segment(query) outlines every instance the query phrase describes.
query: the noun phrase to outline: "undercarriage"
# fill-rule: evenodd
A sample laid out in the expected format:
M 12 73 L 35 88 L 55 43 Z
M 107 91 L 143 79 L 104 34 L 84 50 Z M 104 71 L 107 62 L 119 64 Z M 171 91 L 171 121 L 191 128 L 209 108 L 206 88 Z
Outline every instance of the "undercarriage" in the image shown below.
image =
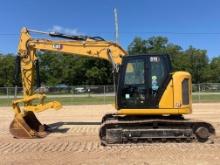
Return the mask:
M 214 127 L 210 124 L 203 121 L 201 121 L 186 119 L 182 116 L 123 116 L 115 114 L 106 114 L 103 118 L 99 133 L 100 139 L 102 145 L 108 145 L 130 143 L 144 143 L 149 142 L 147 143 L 156 142 L 203 142 L 201 143 L 207 142 L 212 143 L 213 141 L 212 137 L 215 135 L 215 131 Z

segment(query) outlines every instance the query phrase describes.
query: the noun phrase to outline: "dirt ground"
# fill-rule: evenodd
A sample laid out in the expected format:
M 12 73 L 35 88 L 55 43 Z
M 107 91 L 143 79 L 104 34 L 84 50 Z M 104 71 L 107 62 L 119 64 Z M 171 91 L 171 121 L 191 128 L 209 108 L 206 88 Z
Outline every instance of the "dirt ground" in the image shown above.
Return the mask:
M 0 108 L 0 164 L 22 164 L 20 165 L 29 164 L 64 164 L 80 164 L 84 165 L 89 164 L 103 165 L 114 164 L 131 165 L 166 164 L 197 164 L 201 165 L 212 164 L 220 164 L 220 103 L 216 104 L 194 104 L 193 107 L 194 111 L 192 115 L 188 115 L 185 117 L 204 120 L 211 123 L 215 126 L 217 133 L 214 144 L 188 143 L 167 143 L 128 145 L 123 146 L 104 147 L 100 145 L 98 135 L 99 124 L 102 116 L 106 113 L 114 111 L 113 105 L 96 105 L 74 106 L 65 106 L 62 110 L 56 111 L 48 110 L 37 115 L 41 122 L 49 125 L 56 129 L 56 131 L 50 134 L 46 138 L 40 139 L 15 139 L 9 134 L 8 129 L 10 123 L 13 117 L 13 113 L 10 107 L 4 107 Z

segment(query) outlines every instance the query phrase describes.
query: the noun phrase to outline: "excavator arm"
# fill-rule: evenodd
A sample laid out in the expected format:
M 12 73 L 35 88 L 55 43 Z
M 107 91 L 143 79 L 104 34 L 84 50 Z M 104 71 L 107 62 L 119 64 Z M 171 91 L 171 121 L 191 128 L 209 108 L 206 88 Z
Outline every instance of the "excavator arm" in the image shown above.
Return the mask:
M 81 36 L 71 36 L 67 37 L 67 35 L 60 34 L 54 33 L 45 33 L 53 37 L 68 38 L 68 40 L 58 40 L 38 39 L 34 39 L 30 36 L 30 32 L 38 32 L 40 31 L 29 30 L 26 28 L 22 28 L 20 39 L 18 47 L 18 54 L 20 57 L 21 70 L 22 76 L 22 80 L 24 91 L 24 96 L 29 96 L 33 94 L 33 81 L 35 68 L 34 66 L 37 60 L 36 52 L 37 50 L 44 51 L 51 51 L 56 52 L 65 53 L 69 55 L 77 55 L 98 58 L 108 60 L 115 66 L 121 63 L 121 57 L 128 53 L 115 43 L 110 42 L 100 38 Z
M 121 63 L 121 57 L 127 54 L 127 52 L 121 48 L 118 44 L 105 40 L 99 37 L 79 36 L 75 36 L 67 35 L 59 33 L 51 32 L 51 33 L 33 30 L 29 30 L 26 28 L 22 28 L 18 48 L 18 61 L 20 65 L 20 69 L 21 73 L 24 98 L 13 101 L 13 109 L 15 113 L 15 117 L 10 126 L 10 131 L 13 136 L 17 138 L 30 138 L 43 137 L 47 134 L 46 131 L 46 126 L 41 124 L 35 116 L 34 112 L 40 112 L 51 108 L 55 109 L 59 109 L 62 107 L 61 103 L 56 101 L 45 103 L 44 100 L 47 97 L 43 94 L 36 94 L 33 89 L 35 82 L 34 84 L 35 75 L 38 63 L 36 52 L 39 51 L 48 51 L 64 53 L 68 55 L 75 55 L 98 58 L 107 60 L 111 62 L 115 70 L 117 70 L 117 66 Z M 62 40 L 42 39 L 36 39 L 31 37 L 30 33 L 36 33 L 45 34 L 51 37 L 56 38 L 62 38 Z M 40 100 L 40 103 L 36 105 L 31 104 L 33 100 Z M 23 103 L 24 105 L 22 110 L 18 104 Z

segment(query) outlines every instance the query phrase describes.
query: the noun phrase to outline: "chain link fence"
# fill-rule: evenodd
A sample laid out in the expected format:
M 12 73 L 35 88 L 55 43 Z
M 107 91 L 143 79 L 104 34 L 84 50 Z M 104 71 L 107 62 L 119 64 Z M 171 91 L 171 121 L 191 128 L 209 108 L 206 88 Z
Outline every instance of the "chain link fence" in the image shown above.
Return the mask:
M 44 91 L 47 95 L 47 100 L 50 101 L 56 100 L 61 102 L 66 105 L 89 104 L 110 104 L 114 103 L 115 94 L 113 85 L 94 86 L 88 85 L 82 85 L 80 86 L 67 86 L 47 87 L 42 87 L 37 91 Z M 23 94 L 23 89 L 20 87 L 0 87 L 0 105 L 10 105 L 12 100 L 15 98 L 21 98 Z
M 198 84 L 193 84 L 192 89 L 193 98 L 193 102 L 199 102 L 197 103 L 208 102 L 220 102 L 220 83 L 202 83 Z
M 65 104 L 100 104 L 109 104 L 114 103 L 114 97 L 115 95 L 114 90 L 114 86 L 113 85 L 93 86 L 83 86 L 85 85 L 77 86 L 66 86 L 62 85 L 64 86 L 50 87 L 43 87 L 39 90 L 42 90 L 46 92 L 48 100 L 56 100 L 60 101 Z M 216 102 L 220 102 L 220 83 L 202 83 L 200 84 L 193 84 L 192 88 L 193 96 L 193 102 L 195 103 Z M 21 87 L 0 87 L 0 105 L 10 105 L 11 102 L 15 97 L 18 98 L 22 97 L 22 93 L 23 91 Z
M 72 96 L 76 97 L 81 96 L 79 97 L 86 96 L 102 96 L 109 95 L 114 96 L 114 87 L 113 85 L 93 86 L 85 86 L 81 85 L 83 86 L 67 86 L 49 87 L 40 87 L 42 88 L 37 90 L 40 90 L 45 91 L 46 94 L 50 97 L 60 96 L 61 97 L 67 97 Z M 23 93 L 22 94 L 23 90 L 22 87 L 0 87 L 0 96 L 3 98 L 14 98 L 15 96 L 20 97 L 21 97 Z

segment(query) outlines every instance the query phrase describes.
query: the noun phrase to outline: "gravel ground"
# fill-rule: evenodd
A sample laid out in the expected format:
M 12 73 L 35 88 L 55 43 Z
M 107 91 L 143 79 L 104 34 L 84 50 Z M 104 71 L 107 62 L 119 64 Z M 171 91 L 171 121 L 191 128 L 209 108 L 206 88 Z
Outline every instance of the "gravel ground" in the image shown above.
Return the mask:
M 163 164 L 197 164 L 201 165 L 212 164 L 220 164 L 220 104 L 214 103 L 216 104 L 194 104 L 193 107 L 194 110 L 192 115 L 187 115 L 186 118 L 190 118 L 204 120 L 211 123 L 215 126 L 217 133 L 214 144 L 186 143 L 161 143 L 130 145 L 124 145 L 109 147 L 104 147 L 100 145 L 98 135 L 99 123 L 102 117 L 105 113 L 114 112 L 114 109 L 112 105 L 95 105 L 73 106 L 65 106 L 62 110 L 56 111 L 48 110 L 37 115 L 41 122 L 45 123 L 57 128 L 56 131 L 50 134 L 46 138 L 40 139 L 15 139 L 8 133 L 8 127 L 13 117 L 13 113 L 10 107 L 0 107 L 0 114 L 0 164 L 22 164 L 20 165 L 29 164 L 66 164 L 98 164 L 106 165 L 111 164 L 122 164 L 126 165 L 130 164 L 134 165 Z

